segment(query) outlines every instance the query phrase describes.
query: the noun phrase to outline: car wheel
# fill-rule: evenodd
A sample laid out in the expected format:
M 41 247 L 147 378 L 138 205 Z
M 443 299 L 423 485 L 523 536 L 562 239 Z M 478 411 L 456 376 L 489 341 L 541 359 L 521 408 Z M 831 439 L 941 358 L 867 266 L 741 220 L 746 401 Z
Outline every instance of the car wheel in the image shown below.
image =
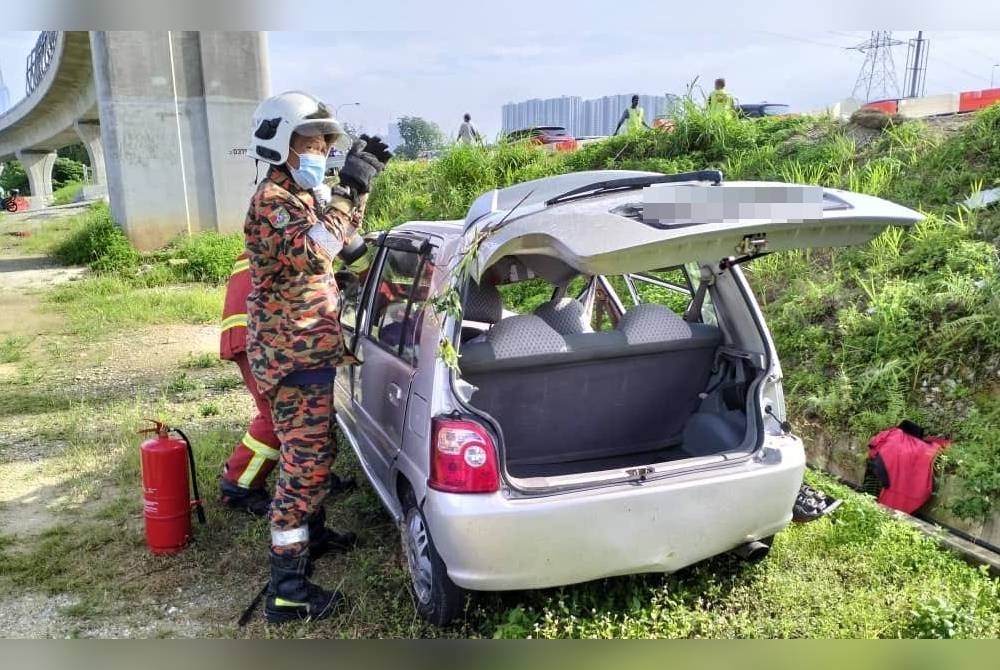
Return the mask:
M 434 545 L 425 518 L 414 502 L 410 503 L 405 512 L 402 531 L 402 539 L 403 551 L 407 561 L 417 612 L 428 622 L 437 626 L 445 626 L 462 613 L 468 592 L 454 584 L 448 576 L 445 565 Z

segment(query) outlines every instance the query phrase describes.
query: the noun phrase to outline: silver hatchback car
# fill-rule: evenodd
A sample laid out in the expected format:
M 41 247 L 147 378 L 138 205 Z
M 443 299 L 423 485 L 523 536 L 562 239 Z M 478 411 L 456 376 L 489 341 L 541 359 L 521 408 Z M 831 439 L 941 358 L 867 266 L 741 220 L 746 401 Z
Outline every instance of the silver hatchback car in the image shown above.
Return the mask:
M 541 179 L 486 193 L 474 203 L 465 220 L 407 223 L 377 236 L 378 255 L 358 292 L 344 297 L 342 324 L 361 363 L 339 373 L 335 386 L 338 421 L 382 503 L 399 525 L 420 615 L 441 626 L 462 613 L 467 592 L 551 587 L 634 573 L 671 572 L 727 551 L 751 560 L 766 556 L 772 537 L 789 523 L 805 466 L 804 447 L 785 420 L 781 368 L 768 329 L 739 264 L 777 250 L 862 244 L 890 225 L 909 226 L 922 219 L 920 213 L 868 195 L 812 186 L 764 182 L 725 182 L 714 170 L 678 175 L 630 171 L 592 171 Z M 432 300 L 451 288 L 460 296 L 461 310 L 436 311 Z M 458 351 L 457 367 L 440 355 L 443 342 Z

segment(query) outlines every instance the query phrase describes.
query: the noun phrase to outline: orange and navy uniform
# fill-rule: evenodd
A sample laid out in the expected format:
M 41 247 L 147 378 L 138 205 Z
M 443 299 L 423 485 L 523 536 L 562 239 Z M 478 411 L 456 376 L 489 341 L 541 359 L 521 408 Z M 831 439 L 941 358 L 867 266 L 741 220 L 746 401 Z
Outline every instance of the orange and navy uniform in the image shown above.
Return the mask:
M 251 289 L 248 257 L 245 251 L 237 257 L 227 286 L 223 310 L 220 343 L 220 359 L 236 362 L 246 387 L 255 401 L 257 413 L 250 423 L 246 432 L 235 446 L 224 468 L 223 476 L 229 483 L 245 489 L 262 488 L 268 476 L 275 466 L 279 455 L 280 442 L 274 431 L 269 401 L 258 390 L 256 381 L 251 373 L 246 353 L 247 325 L 246 301 Z
M 306 550 L 309 541 L 308 518 L 318 511 L 330 490 L 331 468 L 337 451 L 334 436 L 333 380 L 337 367 L 355 362 L 344 341 L 340 327 L 341 294 L 334 277 L 334 265 L 345 245 L 358 234 L 363 210 L 347 199 L 336 195 L 328 207 L 319 212 L 312 193 L 297 186 L 284 166 L 272 166 L 251 200 L 244 228 L 252 287 L 247 303 L 247 354 L 254 377 L 273 408 L 274 427 L 281 443 L 276 489 L 270 511 L 271 543 L 274 554 L 297 556 Z

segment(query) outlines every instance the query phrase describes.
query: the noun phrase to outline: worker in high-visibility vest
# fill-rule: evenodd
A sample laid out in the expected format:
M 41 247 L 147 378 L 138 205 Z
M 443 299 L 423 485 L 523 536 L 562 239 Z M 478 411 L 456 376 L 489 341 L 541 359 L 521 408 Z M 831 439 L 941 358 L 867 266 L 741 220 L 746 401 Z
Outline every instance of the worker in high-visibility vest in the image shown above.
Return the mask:
M 641 131 L 644 127 L 648 129 L 650 126 L 644 121 L 644 111 L 642 107 L 639 107 L 639 95 L 632 95 L 631 104 L 623 113 L 617 125 L 613 134 L 617 134 L 622 125 L 626 123 L 626 133 L 633 133 Z
M 715 88 L 709 95 L 707 101 L 707 107 L 709 110 L 722 109 L 729 111 L 735 111 L 734 101 L 732 96 L 725 90 L 726 83 L 724 78 L 717 78 L 714 83 Z
M 221 501 L 225 506 L 262 517 L 267 515 L 273 495 L 264 485 L 279 460 L 280 441 L 274 432 L 269 401 L 259 391 L 250 369 L 246 353 L 247 330 L 246 301 L 251 289 L 248 258 L 245 250 L 237 258 L 227 284 L 223 310 L 220 343 L 220 358 L 237 363 L 246 388 L 254 399 L 257 410 L 246 431 L 234 448 L 224 467 L 220 485 Z M 341 479 L 331 472 L 331 493 L 345 492 L 357 487 L 354 478 Z M 366 254 L 351 270 L 363 272 L 372 255 Z

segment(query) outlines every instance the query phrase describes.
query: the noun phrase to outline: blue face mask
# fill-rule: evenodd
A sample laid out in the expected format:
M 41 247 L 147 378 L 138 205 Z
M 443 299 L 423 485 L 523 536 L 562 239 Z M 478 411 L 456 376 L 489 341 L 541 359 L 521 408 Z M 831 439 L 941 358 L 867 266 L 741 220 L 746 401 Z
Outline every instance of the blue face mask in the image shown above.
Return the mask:
M 299 162 L 299 168 L 292 168 L 289 166 L 292 177 L 299 186 L 304 189 L 311 189 L 316 187 L 322 182 L 326 169 L 326 157 L 314 154 L 300 154 L 291 149 L 290 151 L 298 156 Z

